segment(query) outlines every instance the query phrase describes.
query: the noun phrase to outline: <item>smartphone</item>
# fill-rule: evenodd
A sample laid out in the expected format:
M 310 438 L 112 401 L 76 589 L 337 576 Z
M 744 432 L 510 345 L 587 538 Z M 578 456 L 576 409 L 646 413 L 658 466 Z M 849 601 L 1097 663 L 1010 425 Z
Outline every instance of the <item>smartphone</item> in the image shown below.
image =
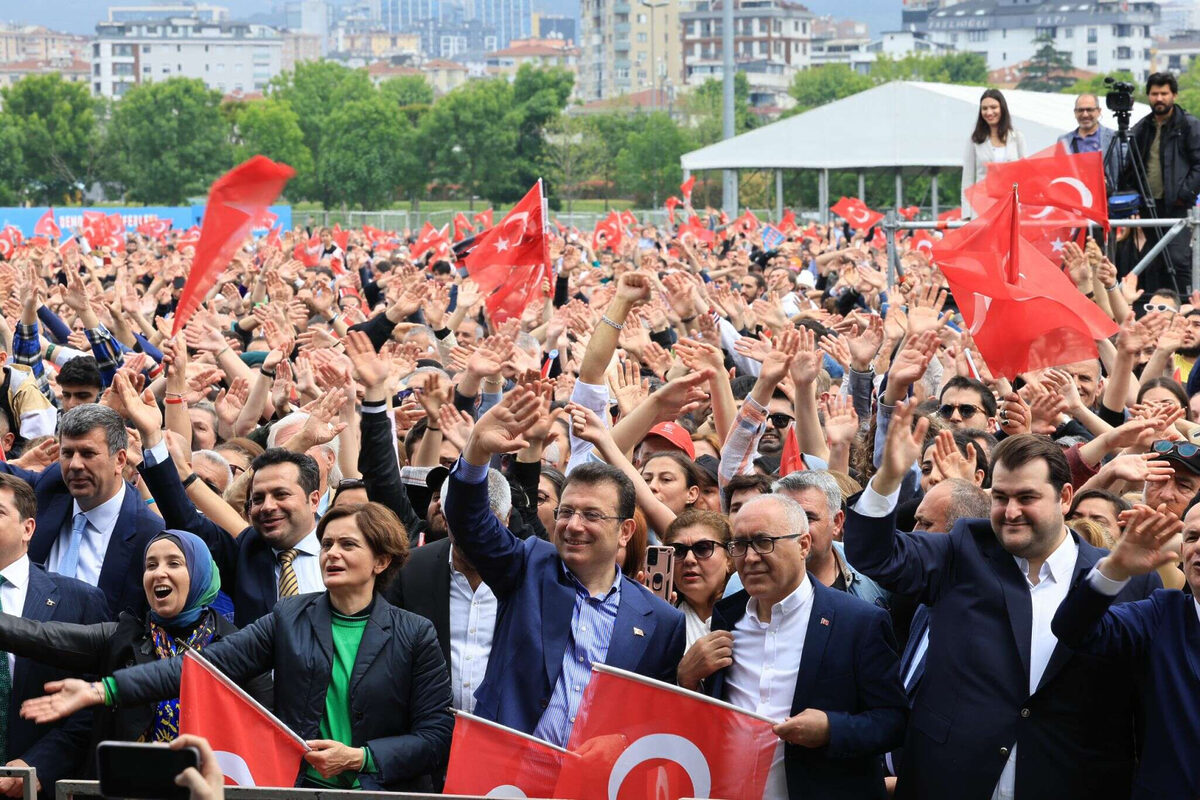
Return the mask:
M 669 603 L 673 588 L 673 566 L 674 552 L 673 548 L 665 546 L 648 546 L 646 557 L 646 585 L 653 593 Z
M 192 746 L 173 751 L 165 744 L 116 741 L 101 741 L 97 749 L 98 776 L 101 796 L 108 798 L 127 798 L 152 800 L 189 800 L 189 789 L 175 785 L 175 777 L 189 767 L 199 768 L 200 752 Z

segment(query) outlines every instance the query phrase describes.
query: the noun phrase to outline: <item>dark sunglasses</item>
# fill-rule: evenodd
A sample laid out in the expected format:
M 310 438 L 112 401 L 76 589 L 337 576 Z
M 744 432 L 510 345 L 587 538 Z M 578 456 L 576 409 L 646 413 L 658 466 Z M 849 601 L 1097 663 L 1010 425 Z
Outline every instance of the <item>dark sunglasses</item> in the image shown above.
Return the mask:
M 1200 451 L 1200 445 L 1189 443 L 1184 443 L 1174 442 L 1167 440 L 1160 440 L 1153 443 L 1152 448 L 1156 453 L 1167 454 L 1173 452 L 1184 458 L 1190 458 Z
M 689 545 L 678 543 L 674 543 L 670 545 L 673 548 L 676 560 L 681 561 L 685 559 L 689 552 L 693 552 L 698 560 L 705 560 L 711 557 L 717 548 L 723 546 L 722 544 L 713 540 L 701 540 Z
M 963 420 L 970 418 L 982 410 L 979 407 L 971 404 L 942 404 L 938 410 L 938 414 L 944 419 L 948 420 L 952 418 L 956 409 Z
M 769 414 L 768 413 L 767 418 L 776 429 L 783 429 L 794 423 L 794 418 L 786 413 L 778 412 Z

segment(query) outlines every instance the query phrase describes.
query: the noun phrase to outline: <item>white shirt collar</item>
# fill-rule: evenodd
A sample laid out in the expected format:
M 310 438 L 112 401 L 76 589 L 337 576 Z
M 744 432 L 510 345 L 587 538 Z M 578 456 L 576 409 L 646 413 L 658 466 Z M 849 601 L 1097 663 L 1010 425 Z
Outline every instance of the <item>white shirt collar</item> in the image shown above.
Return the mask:
M 1078 546 L 1070 531 L 1067 531 L 1062 542 L 1048 558 L 1044 561 L 1039 574 L 1039 583 L 1049 578 L 1058 583 L 1069 582 L 1077 561 L 1078 551 Z M 1013 556 L 1027 581 L 1029 564 L 1027 559 Z
M 0 571 L 0 576 L 2 576 L 6 584 L 10 584 L 21 590 L 26 590 L 29 578 L 30 563 L 27 553 Z
M 771 622 L 778 622 L 781 616 L 786 617 L 807 603 L 813 595 L 813 586 L 806 571 L 800 584 L 795 590 L 782 600 L 773 605 L 771 611 Z M 747 602 L 746 611 L 757 621 L 759 617 L 757 610 L 757 599 L 751 596 Z
M 125 482 L 122 481 L 117 492 L 110 499 L 87 511 L 82 510 L 77 500 L 73 504 L 73 516 L 83 513 L 93 528 L 102 533 L 111 534 L 114 530 L 123 502 L 126 490 Z
M 311 532 L 298 542 L 294 547 L 301 554 L 315 556 L 319 556 L 320 552 L 320 544 L 316 536 L 316 529 L 314 528 Z M 284 551 L 272 548 L 276 555 Z
M 1199 619 L 1200 617 L 1200 598 L 1194 598 L 1194 604 L 1196 608 L 1196 612 Z

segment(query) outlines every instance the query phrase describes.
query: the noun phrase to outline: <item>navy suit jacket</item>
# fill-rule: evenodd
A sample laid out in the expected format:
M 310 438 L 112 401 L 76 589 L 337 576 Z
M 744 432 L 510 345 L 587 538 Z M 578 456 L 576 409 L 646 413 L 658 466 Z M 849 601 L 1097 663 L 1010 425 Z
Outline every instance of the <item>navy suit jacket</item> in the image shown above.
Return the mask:
M 22 759 L 35 768 L 45 794 L 52 796 L 55 781 L 78 774 L 88 747 L 92 723 L 92 712 L 78 713 L 55 725 L 38 725 L 19 716 L 20 706 L 24 700 L 45 695 L 44 683 L 77 676 L 69 671 L 18 656 L 15 661 L 7 720 L 7 759 Z M 22 614 L 24 618 L 40 622 L 52 621 L 85 624 L 101 622 L 108 619 L 106 598 L 100 590 L 81 581 L 47 572 L 31 562 L 25 601 Z
M 919 605 L 913 615 L 908 639 L 900 660 L 900 674 L 906 694 L 911 703 L 923 678 L 928 649 L 916 663 L 914 668 L 914 662 L 917 658 L 917 651 L 921 641 L 925 634 L 929 629 L 929 609 L 924 605 Z M 912 675 L 911 681 L 906 681 L 911 669 Z
M 1137 678 L 1145 721 L 1145 738 L 1132 795 L 1135 800 L 1192 800 L 1200 796 L 1200 654 L 1200 622 L 1194 598 L 1179 591 L 1162 589 L 1153 593 L 1149 599 L 1110 607 L 1113 599 L 1097 591 L 1083 578 L 1075 585 L 1051 623 L 1056 636 L 1082 652 L 1103 655 L 1130 655 L 1138 665 Z
M 1012 555 L 1001 547 L 987 519 L 961 519 L 948 534 L 902 533 L 895 530 L 894 514 L 883 518 L 864 517 L 850 507 L 843 536 L 848 558 L 862 571 L 893 592 L 909 595 L 930 607 L 930 639 L 924 674 L 914 699 L 896 793 L 897 799 L 990 798 L 1013 746 L 1017 744 L 1016 796 L 1126 800 L 1130 795 L 1136 750 L 1134 666 L 1130 659 L 1077 653 L 1060 643 L 1055 649 L 1033 694 L 1028 690 L 1033 611 L 1028 584 Z M 1105 553 L 1071 534 L 1079 547 L 1073 578 L 1088 572 Z M 1134 579 L 1122 592 L 1121 601 L 1141 599 L 1162 585 L 1156 575 Z
M 785 768 L 789 796 L 803 798 L 886 798 L 880 755 L 902 743 L 908 707 L 900 681 L 896 648 L 888 613 L 867 602 L 825 586 L 810 574 L 814 593 L 790 714 L 795 715 L 810 707 L 826 711 L 830 725 L 830 744 L 821 748 L 805 748 L 785 743 Z M 716 604 L 712 618 L 712 630 L 732 630 L 745 614 L 749 595 L 744 589 Z M 706 682 L 708 693 L 724 701 L 728 669 L 723 669 Z
M 484 680 L 476 692 L 475 714 L 526 733 L 534 732 L 561 672 L 562 659 L 570 636 L 576 589 L 564 574 L 564 565 L 553 545 L 535 536 L 520 540 L 499 521 L 487 505 L 487 485 L 463 482 L 452 470 L 444 514 L 457 543 L 499 600 L 492 650 Z M 605 664 L 674 684 L 676 670 L 684 649 L 685 625 L 682 613 L 651 593 L 640 584 L 622 576 L 620 601 Z
M 142 581 L 145 549 L 151 538 L 165 528 L 163 519 L 147 508 L 135 487 L 126 483 L 124 499 L 104 558 L 97 586 L 107 598 L 108 607 L 114 617 L 124 609 L 137 616 L 143 615 L 147 607 Z M 45 565 L 55 541 L 64 530 L 69 530 L 74 504 L 57 462 L 41 472 L 33 472 L 0 462 L 0 470 L 25 480 L 34 488 L 37 499 L 37 526 L 28 549 L 29 557 L 33 562 Z

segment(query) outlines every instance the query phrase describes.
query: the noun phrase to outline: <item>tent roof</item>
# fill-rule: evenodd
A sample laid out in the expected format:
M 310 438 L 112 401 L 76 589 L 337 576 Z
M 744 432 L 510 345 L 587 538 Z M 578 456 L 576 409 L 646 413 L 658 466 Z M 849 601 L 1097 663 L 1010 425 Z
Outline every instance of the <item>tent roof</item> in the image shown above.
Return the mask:
M 681 156 L 682 167 L 688 171 L 743 168 L 832 169 L 942 167 L 961 167 L 967 142 L 976 117 L 982 87 L 896 80 Z M 1073 127 L 1073 95 L 1006 90 L 1004 94 L 1016 129 L 1023 134 L 1030 154 L 1054 143 L 1057 137 Z M 1114 128 L 1117 122 L 1100 97 L 1102 124 Z M 1151 112 L 1147 105 L 1135 104 L 1133 122 Z

